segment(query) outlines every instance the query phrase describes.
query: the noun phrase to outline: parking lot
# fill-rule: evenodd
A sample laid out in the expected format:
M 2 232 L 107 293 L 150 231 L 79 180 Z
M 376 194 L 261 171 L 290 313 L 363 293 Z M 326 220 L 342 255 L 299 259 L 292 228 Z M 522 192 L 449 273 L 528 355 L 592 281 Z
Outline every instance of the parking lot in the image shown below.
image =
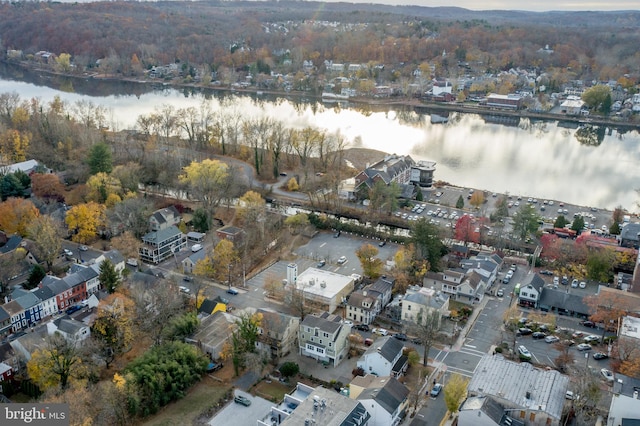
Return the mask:
M 231 400 L 228 404 L 209 421 L 209 425 L 214 426 L 230 425 L 237 426 L 255 426 L 257 418 L 261 420 L 274 404 L 267 400 L 236 389 L 233 396 L 240 395 L 246 397 L 251 401 L 251 405 L 247 407 Z

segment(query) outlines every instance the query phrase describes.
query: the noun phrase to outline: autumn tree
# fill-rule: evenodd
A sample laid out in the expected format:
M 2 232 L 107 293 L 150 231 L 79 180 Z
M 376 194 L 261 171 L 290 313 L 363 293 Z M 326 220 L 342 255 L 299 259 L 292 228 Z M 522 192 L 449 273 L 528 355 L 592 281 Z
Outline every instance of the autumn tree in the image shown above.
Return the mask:
M 194 275 L 212 278 L 218 281 L 224 282 L 228 281 L 227 285 L 231 286 L 232 270 L 238 263 L 239 259 L 239 255 L 235 249 L 233 242 L 223 239 L 214 247 L 213 254 L 207 256 L 203 259 L 197 262 L 194 269 Z
M 139 257 L 139 249 L 141 246 L 141 241 L 137 238 L 131 233 L 131 232 L 127 231 L 122 234 L 118 236 L 111 239 L 111 247 L 121 253 L 125 259 L 131 259 L 129 258 L 138 259 Z
M 28 151 L 31 140 L 31 135 L 26 132 L 21 132 L 15 129 L 10 129 L 1 134 L 0 135 L 0 155 L 8 160 L 12 163 L 22 162 L 26 160 L 27 151 Z
M 89 157 L 87 161 L 92 175 L 102 172 L 107 174 L 111 173 L 113 167 L 113 163 L 111 149 L 106 143 L 101 142 L 92 146 L 89 153 Z
M 246 313 L 240 315 L 239 319 L 235 322 L 236 328 L 231 334 L 229 341 L 225 344 L 221 355 L 223 359 L 232 361 L 234 367 L 235 375 L 238 376 L 241 370 L 245 368 L 247 360 L 247 355 L 256 352 L 256 344 L 260 330 L 262 318 L 262 314 L 257 313 L 252 315 Z
M 64 187 L 60 181 L 59 177 L 54 174 L 35 173 L 31 175 L 32 187 L 32 193 L 36 196 L 42 199 L 47 203 L 54 202 L 60 202 L 64 201 Z
M 287 183 L 287 190 L 291 192 L 295 192 L 299 190 L 300 189 L 300 185 L 298 183 L 296 178 L 294 177 L 293 177 L 289 179 Z
M 228 182 L 229 177 L 228 166 L 218 160 L 205 159 L 201 162 L 194 162 L 183 168 L 183 173 L 180 177 L 180 181 L 187 185 L 192 194 L 201 202 L 204 209 L 211 219 L 215 209 L 224 197 Z
M 451 413 L 456 413 L 459 409 L 461 403 L 464 399 L 467 393 L 467 388 L 469 380 L 458 374 L 454 373 L 444 387 L 444 398 L 447 409 Z
M 429 309 L 426 313 L 422 308 L 417 314 L 416 319 L 416 323 L 414 328 L 417 336 L 422 341 L 423 349 L 423 365 L 428 366 L 428 354 L 430 349 L 434 344 L 439 333 L 441 321 L 441 313 L 435 309 Z
M 605 114 L 609 114 L 611 107 L 611 89 L 608 85 L 599 84 L 586 89 L 582 96 L 582 99 L 589 108 L 599 111 Z
M 247 191 L 239 200 L 238 206 L 236 209 L 236 217 L 243 222 L 247 224 L 254 224 L 257 222 L 265 220 L 266 210 L 266 203 L 260 194 L 254 191 Z
M 148 199 L 140 197 L 134 198 L 127 198 L 121 202 L 111 207 L 105 212 L 108 220 L 110 232 L 114 235 L 119 235 L 126 231 L 132 233 L 135 238 L 140 238 L 148 232 L 148 218 L 151 214 L 153 210 L 153 203 Z
M 604 325 L 602 332 L 602 339 L 604 339 L 607 328 L 612 325 L 616 325 L 621 318 L 634 310 L 633 302 L 623 291 L 611 289 L 603 289 L 597 294 L 589 296 L 584 298 L 584 303 L 588 306 L 590 315 L 590 320 L 596 323 L 603 323 Z
M 97 309 L 96 318 L 91 328 L 91 338 L 96 343 L 97 349 L 96 353 L 105 363 L 107 368 L 120 355 L 129 350 L 134 340 L 134 324 L 135 306 L 133 301 L 127 296 L 122 293 L 116 292 L 108 296 L 100 302 Z
M 377 279 L 382 273 L 384 264 L 382 260 L 376 257 L 380 251 L 376 247 L 370 244 L 365 244 L 356 250 L 356 255 L 360 261 L 364 275 L 372 278 L 373 279 Z
M 119 180 L 103 172 L 99 172 L 89 177 L 86 184 L 89 190 L 87 196 L 87 200 L 103 204 L 113 195 L 117 195 L 117 202 L 121 201 L 122 191 Z M 116 203 L 112 203 L 114 206 Z
M 297 234 L 302 229 L 309 225 L 309 216 L 305 213 L 298 213 L 294 215 L 287 217 L 284 222 L 285 226 L 287 226 L 292 234 Z
M 482 206 L 485 201 L 485 197 L 483 192 L 481 191 L 474 191 L 474 192 L 471 196 L 470 203 L 474 208 L 479 209 L 481 205 Z
M 457 219 L 455 229 L 455 239 L 462 241 L 466 244 L 472 242 L 479 243 L 479 233 L 475 232 L 476 225 L 470 215 L 465 214 Z
M 96 237 L 99 228 L 103 227 L 106 221 L 105 214 L 105 206 L 94 202 L 89 202 L 72 207 L 67 213 L 65 221 L 70 230 L 73 231 L 72 240 L 79 243 L 88 243 Z
M 23 236 L 28 235 L 27 228 L 39 215 L 39 211 L 33 204 L 31 201 L 20 198 L 10 198 L 5 201 L 0 203 L 0 230 L 3 230 L 7 235 L 16 234 Z
M 74 380 L 80 380 L 86 377 L 87 371 L 75 342 L 69 341 L 59 333 L 55 333 L 45 339 L 45 346 L 33 352 L 31 359 L 27 364 L 27 372 L 30 378 L 42 390 L 54 387 L 60 387 L 63 391 Z

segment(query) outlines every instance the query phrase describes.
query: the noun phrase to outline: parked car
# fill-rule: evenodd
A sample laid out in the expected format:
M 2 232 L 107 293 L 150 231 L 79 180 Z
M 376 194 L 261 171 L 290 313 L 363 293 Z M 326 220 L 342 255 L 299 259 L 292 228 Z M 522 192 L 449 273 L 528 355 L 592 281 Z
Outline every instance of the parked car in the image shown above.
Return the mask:
M 522 327 L 518 329 L 518 334 L 522 336 L 527 335 L 529 335 L 533 333 L 531 329 L 526 327 Z
M 548 270 L 541 270 L 539 273 L 543 275 L 545 275 L 549 276 L 553 275 L 553 272 Z
M 418 345 L 422 345 L 422 340 L 418 338 L 415 338 L 411 340 L 412 343 Z
M 67 256 L 73 256 L 73 252 L 71 250 L 64 248 L 66 249 L 63 249 L 64 254 Z
M 583 337 L 585 333 L 580 331 L 577 331 L 572 334 L 572 338 L 574 338 L 574 339 Z
M 193 277 L 189 276 L 184 276 L 183 279 L 183 281 L 187 282 L 191 282 L 193 281 Z
M 197 252 L 203 248 L 202 244 L 195 244 L 191 247 L 191 251 L 195 253 L 196 252 Z
M 133 258 L 129 258 L 128 260 L 127 258 L 126 264 L 133 267 L 137 267 L 138 266 L 138 262 L 137 259 Z
M 402 341 L 406 341 L 407 339 L 407 335 L 403 333 L 397 333 L 392 336 L 397 339 Z
M 369 326 L 365 324 L 359 324 L 355 326 L 355 329 L 361 331 L 369 332 L 370 330 Z
M 380 241 L 378 245 L 380 247 L 384 247 L 386 244 L 386 242 L 384 241 Z
M 184 286 L 179 286 L 179 291 L 182 293 L 186 294 L 190 294 L 191 290 L 188 288 Z
M 543 332 L 538 331 L 533 333 L 532 334 L 532 338 L 535 339 L 541 339 L 546 338 L 547 335 Z
M 380 328 L 374 328 L 372 331 L 373 334 L 377 334 L 382 336 L 386 336 L 388 335 L 388 331 L 386 329 Z
M 337 263 L 341 265 L 347 262 L 347 260 L 346 256 L 340 256 L 342 257 L 338 258 Z
M 510 277 L 506 276 L 505 276 L 502 281 L 503 284 L 508 284 L 510 281 Z
M 552 335 L 548 336 L 546 336 L 544 340 L 545 340 L 546 343 L 555 343 L 559 341 L 560 341 L 559 337 Z
M 326 261 L 323 259 L 318 262 L 316 266 L 318 267 L 316 268 L 321 268 L 325 266 L 326 265 Z
M 442 384 L 438 383 L 436 383 L 430 392 L 430 396 L 435 398 L 436 397 L 439 395 L 442 390 L 443 386 Z
M 596 324 L 592 321 L 586 320 L 584 321 L 582 321 L 581 324 L 582 325 L 586 327 L 592 328 L 596 328 Z
M 586 283 L 585 281 L 581 281 L 579 284 L 579 288 L 584 289 L 586 288 Z
M 577 279 L 573 279 L 571 283 L 571 287 L 574 288 L 578 288 L 578 286 L 579 284 Z
M 602 352 L 597 352 L 593 354 L 593 358 L 596 360 L 600 360 L 607 359 L 608 357 L 608 355 Z
M 347 326 L 353 327 L 354 324 L 353 323 L 351 320 L 344 320 L 343 323 L 345 325 L 349 325 Z
M 554 276 L 553 281 L 553 285 L 556 286 L 559 284 L 559 278 L 558 276 Z
M 89 248 L 85 245 L 80 245 L 79 248 L 80 251 L 87 251 L 88 249 Z
M 504 292 L 502 288 L 498 290 L 496 294 L 498 298 L 499 297 L 503 297 L 504 296 Z
M 580 343 L 582 344 L 578 344 L 576 348 L 580 351 L 587 351 L 592 349 L 591 345 L 590 345 L 586 343 Z
M 238 290 L 233 287 L 232 287 L 227 290 L 227 293 L 233 295 L 237 295 L 239 294 Z
M 528 350 L 524 345 L 520 345 L 518 348 L 518 353 L 520 358 L 525 360 L 529 360 L 532 358 L 531 354 Z
M 69 315 L 83 308 L 79 305 L 75 305 L 66 309 L 65 312 L 68 316 Z
M 373 339 L 369 338 L 366 338 L 364 341 L 364 345 L 367 346 L 371 346 L 373 342 Z
M 590 336 L 587 336 L 583 339 L 585 343 L 598 342 L 600 341 L 600 336 L 592 335 L 588 335 Z
M 603 368 L 602 370 L 601 368 L 601 374 L 607 382 L 613 382 L 614 380 L 614 376 L 613 372 L 607 369 Z
M 247 398 L 239 395 L 234 397 L 234 402 L 237 403 L 238 403 L 247 407 L 251 405 L 251 401 Z
M 206 372 L 214 372 L 219 370 L 223 368 L 223 364 L 221 363 L 212 362 L 208 364 Z

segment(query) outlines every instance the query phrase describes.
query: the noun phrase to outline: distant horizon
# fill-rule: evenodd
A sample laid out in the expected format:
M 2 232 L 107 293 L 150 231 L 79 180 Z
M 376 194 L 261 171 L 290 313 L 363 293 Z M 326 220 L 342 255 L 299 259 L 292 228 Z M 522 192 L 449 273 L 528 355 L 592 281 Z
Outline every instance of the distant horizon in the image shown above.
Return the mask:
M 397 6 L 447 7 L 458 7 L 475 11 L 505 10 L 512 11 L 547 12 L 556 11 L 565 11 L 584 12 L 591 11 L 596 12 L 601 11 L 605 12 L 620 11 L 640 11 L 640 4 L 639 0 L 623 0 L 613 1 L 591 0 L 540 0 L 536 1 L 514 0 L 486 0 L 482 1 L 466 0 L 352 0 L 309 0 L 314 1 L 337 3 L 381 4 Z

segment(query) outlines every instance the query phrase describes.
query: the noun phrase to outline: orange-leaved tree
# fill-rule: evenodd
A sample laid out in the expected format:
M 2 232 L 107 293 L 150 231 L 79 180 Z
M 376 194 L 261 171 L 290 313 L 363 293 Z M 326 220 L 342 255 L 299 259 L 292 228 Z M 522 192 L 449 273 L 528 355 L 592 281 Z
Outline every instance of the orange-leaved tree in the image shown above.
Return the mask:
M 3 230 L 7 234 L 18 234 L 26 237 L 28 225 L 40 214 L 38 210 L 31 201 L 20 198 L 12 198 L 0 203 L 0 230 Z
M 73 232 L 72 240 L 79 243 L 86 243 L 95 238 L 100 227 L 104 226 L 106 219 L 105 212 L 106 206 L 93 202 L 76 205 L 68 211 L 65 221 L 70 230 Z
M 590 296 L 584 298 L 584 302 L 589 308 L 590 316 L 590 320 L 596 323 L 604 323 L 602 334 L 603 339 L 607 328 L 615 326 L 622 317 L 627 315 L 633 308 L 635 300 L 626 292 L 619 290 L 603 288 L 597 294 Z

